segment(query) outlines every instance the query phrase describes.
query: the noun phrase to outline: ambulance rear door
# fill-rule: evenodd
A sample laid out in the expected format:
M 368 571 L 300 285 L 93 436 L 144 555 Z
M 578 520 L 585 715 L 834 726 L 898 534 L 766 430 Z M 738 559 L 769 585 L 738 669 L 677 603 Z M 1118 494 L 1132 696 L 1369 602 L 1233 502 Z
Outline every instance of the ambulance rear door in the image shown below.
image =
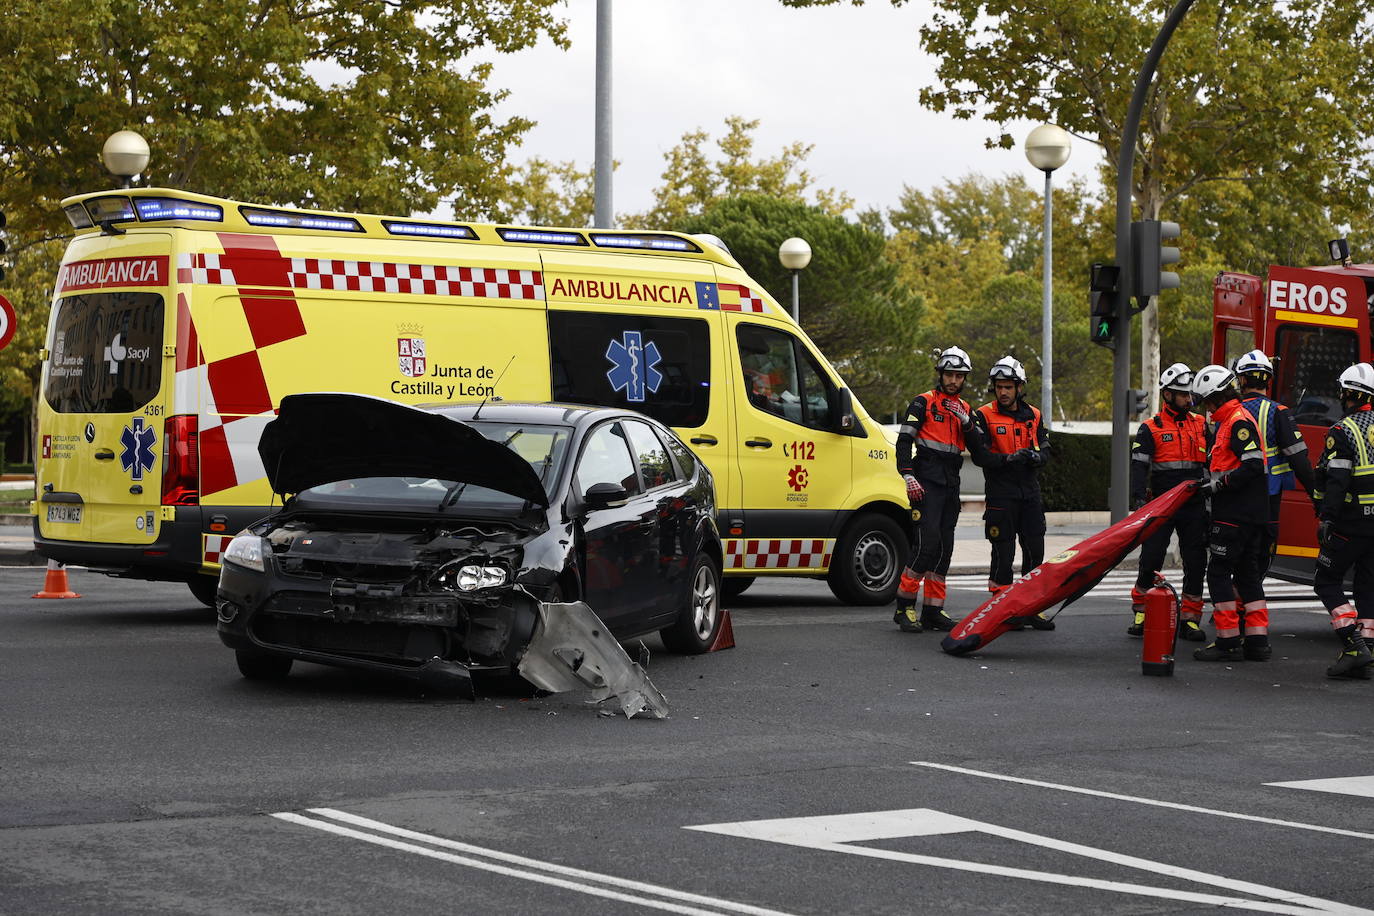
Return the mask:
M 165 232 L 133 231 L 122 235 L 86 235 L 71 242 L 58 273 L 48 334 L 39 412 L 38 527 L 41 537 L 106 545 L 148 545 L 155 541 L 161 524 L 164 420 L 173 380 L 172 360 L 176 313 L 169 270 L 171 236 Z
M 544 284 L 548 305 L 548 332 L 552 395 L 554 401 L 619 407 L 642 412 L 673 428 L 713 473 L 718 513 L 738 505 L 739 473 L 731 454 L 732 418 L 725 347 L 713 268 L 709 263 L 695 259 L 569 250 L 544 250 Z

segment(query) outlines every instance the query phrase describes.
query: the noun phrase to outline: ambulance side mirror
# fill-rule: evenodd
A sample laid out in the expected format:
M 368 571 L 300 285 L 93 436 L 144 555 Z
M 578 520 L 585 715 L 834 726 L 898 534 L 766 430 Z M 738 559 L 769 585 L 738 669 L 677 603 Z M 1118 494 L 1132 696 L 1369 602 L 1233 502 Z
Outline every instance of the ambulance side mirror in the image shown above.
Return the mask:
M 857 435 L 860 428 L 853 407 L 853 398 L 849 389 L 840 389 L 838 394 L 837 425 L 837 431 L 843 434 L 852 435 Z

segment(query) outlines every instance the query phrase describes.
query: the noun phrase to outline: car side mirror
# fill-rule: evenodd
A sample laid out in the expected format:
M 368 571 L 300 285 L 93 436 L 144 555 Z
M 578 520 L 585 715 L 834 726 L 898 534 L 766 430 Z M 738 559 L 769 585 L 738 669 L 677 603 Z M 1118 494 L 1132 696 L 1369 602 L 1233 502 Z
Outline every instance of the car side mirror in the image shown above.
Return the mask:
M 839 390 L 838 396 L 837 423 L 837 431 L 843 434 L 854 435 L 859 426 L 854 411 L 852 394 L 848 388 Z
M 608 482 L 602 482 L 593 485 L 585 492 L 583 501 L 585 506 L 588 510 L 596 510 L 621 506 L 628 502 L 628 492 L 622 485 Z

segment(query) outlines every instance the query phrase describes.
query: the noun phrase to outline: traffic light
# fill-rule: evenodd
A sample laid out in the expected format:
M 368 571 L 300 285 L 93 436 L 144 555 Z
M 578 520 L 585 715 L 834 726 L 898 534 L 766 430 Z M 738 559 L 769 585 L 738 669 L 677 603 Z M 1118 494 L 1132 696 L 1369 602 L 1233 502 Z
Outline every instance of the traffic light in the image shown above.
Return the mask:
M 1090 282 L 1090 338 L 1092 342 L 1114 349 L 1116 340 L 1117 310 L 1117 300 L 1116 295 L 1120 269 L 1115 265 L 1095 263 L 1091 265 Z
M 1142 220 L 1131 223 L 1131 247 L 1134 270 L 1133 275 L 1133 294 L 1143 308 L 1146 300 L 1157 295 L 1164 289 L 1176 289 L 1182 284 L 1177 273 L 1162 269 L 1167 265 L 1176 264 L 1180 259 L 1179 248 L 1163 245 L 1162 240 L 1179 238 L 1181 231 L 1179 224 L 1173 222 L 1154 220 Z
M 1150 395 L 1148 391 L 1133 389 L 1127 391 L 1126 403 L 1129 417 L 1138 417 L 1148 411 Z

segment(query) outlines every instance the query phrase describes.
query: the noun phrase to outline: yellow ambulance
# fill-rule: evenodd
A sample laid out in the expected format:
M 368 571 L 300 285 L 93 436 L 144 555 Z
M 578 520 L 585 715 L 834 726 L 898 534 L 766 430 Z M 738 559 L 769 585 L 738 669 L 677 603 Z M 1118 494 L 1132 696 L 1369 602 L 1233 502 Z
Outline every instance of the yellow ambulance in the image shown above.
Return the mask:
M 75 231 L 57 276 L 43 362 L 34 534 L 39 551 L 52 558 L 130 577 L 187 581 L 196 597 L 210 605 L 221 551 L 237 531 L 268 512 L 273 499 L 256 446 L 283 395 L 308 391 L 358 392 L 418 404 L 500 399 L 566 402 L 634 408 L 674 428 L 714 473 L 728 595 L 764 575 L 824 576 L 843 602 L 870 605 L 892 600 L 908 541 L 908 510 L 891 443 L 784 309 L 747 275 L 718 240 L 673 233 L 536 228 L 282 209 L 163 188 L 82 194 L 61 203 Z

